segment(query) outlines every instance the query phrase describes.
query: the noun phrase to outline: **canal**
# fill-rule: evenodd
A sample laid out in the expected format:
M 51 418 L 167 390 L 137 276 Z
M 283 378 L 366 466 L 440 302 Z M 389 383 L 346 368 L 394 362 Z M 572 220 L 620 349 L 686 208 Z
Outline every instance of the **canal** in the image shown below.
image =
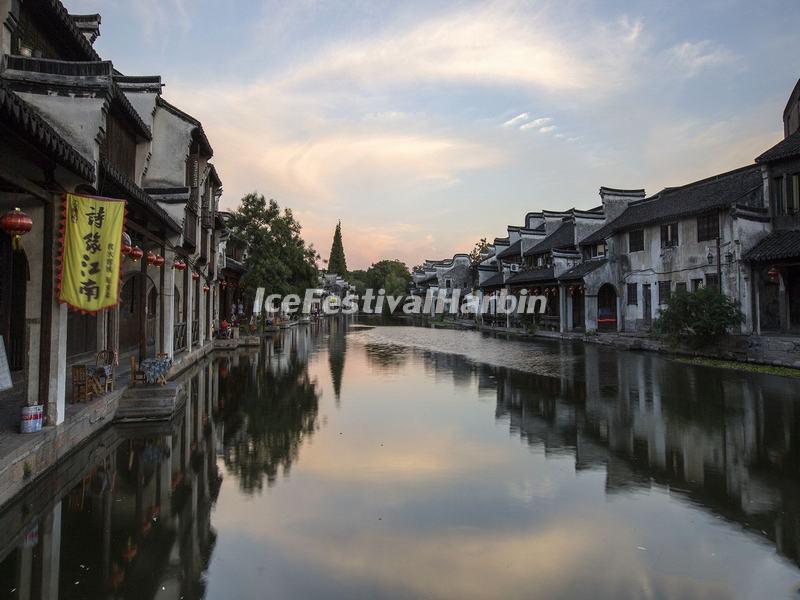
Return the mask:
M 414 598 L 572 598 L 790 598 L 800 589 L 800 508 L 797 380 L 687 365 L 653 355 L 564 342 L 522 342 L 468 332 L 385 326 L 362 328 L 333 319 L 276 334 L 257 351 L 217 356 L 190 371 L 186 408 L 172 423 L 111 426 L 0 511 L 0 598 Z

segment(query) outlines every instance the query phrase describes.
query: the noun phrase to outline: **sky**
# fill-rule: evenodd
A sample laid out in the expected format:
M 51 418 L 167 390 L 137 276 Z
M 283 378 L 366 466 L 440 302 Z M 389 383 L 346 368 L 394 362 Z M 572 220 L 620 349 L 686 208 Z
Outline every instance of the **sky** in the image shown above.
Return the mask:
M 291 209 L 303 226 L 303 235 L 327 259 L 336 222 L 341 218 L 348 268 L 365 268 L 377 260 L 397 258 L 411 266 L 469 251 L 478 239 L 505 235 L 506 225 L 521 225 L 527 211 L 598 207 L 600 186 L 647 189 L 648 194 L 748 164 L 782 137 L 781 113 L 800 72 L 797 43 L 800 2 L 793 0 L 626 1 L 620 0 L 385 1 L 381 0 L 64 0 L 69 12 L 102 14 L 101 34 L 94 47 L 126 75 L 162 75 L 165 98 L 202 121 L 215 152 L 214 161 L 224 185 L 223 208 L 233 209 L 244 194 L 255 190 Z

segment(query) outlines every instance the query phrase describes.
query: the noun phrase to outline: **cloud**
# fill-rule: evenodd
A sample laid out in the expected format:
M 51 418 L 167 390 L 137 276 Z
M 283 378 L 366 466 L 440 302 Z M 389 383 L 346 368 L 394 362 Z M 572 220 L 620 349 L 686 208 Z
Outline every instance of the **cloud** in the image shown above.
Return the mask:
M 492 168 L 506 161 L 505 151 L 473 135 L 467 136 L 440 127 L 423 115 L 392 111 L 375 111 L 342 118 L 330 118 L 325 111 L 340 98 L 323 90 L 316 94 L 298 94 L 269 82 L 224 86 L 207 92 L 191 87 L 168 86 L 164 96 L 201 120 L 215 148 L 215 162 L 225 185 L 224 206 L 233 206 L 244 193 L 256 190 L 294 209 L 303 226 L 304 236 L 323 252 L 328 250 L 335 220 L 343 218 L 348 232 L 348 258 L 353 266 L 367 266 L 386 254 L 412 263 L 429 252 L 434 223 L 423 218 L 414 230 L 398 231 L 394 224 L 412 217 L 431 216 L 435 208 L 426 199 L 459 184 L 465 173 Z
M 503 127 L 512 127 L 525 122 L 529 119 L 529 113 L 525 112 L 518 115 L 508 120 L 503 123 Z
M 555 131 L 558 128 L 554 125 L 550 125 L 550 126 L 543 127 L 539 129 L 540 134 L 541 133 L 547 133 Z
M 696 42 L 683 42 L 672 47 L 669 52 L 672 62 L 685 72 L 689 78 L 704 70 L 733 62 L 735 58 L 734 54 L 722 46 L 708 40 Z
M 390 28 L 375 36 L 332 43 L 311 60 L 291 68 L 285 75 L 284 84 L 295 87 L 325 81 L 356 85 L 364 89 L 403 85 L 414 82 L 457 83 L 522 86 L 553 93 L 591 89 L 598 94 L 624 80 L 642 26 L 623 22 L 608 26 L 582 28 L 580 39 L 573 39 L 568 27 L 555 25 L 546 9 L 525 11 L 524 19 L 513 3 L 491 2 L 454 10 L 430 18 L 410 27 Z
M 538 129 L 551 123 L 553 118 L 547 117 L 542 117 L 526 123 L 520 127 L 520 130 Z

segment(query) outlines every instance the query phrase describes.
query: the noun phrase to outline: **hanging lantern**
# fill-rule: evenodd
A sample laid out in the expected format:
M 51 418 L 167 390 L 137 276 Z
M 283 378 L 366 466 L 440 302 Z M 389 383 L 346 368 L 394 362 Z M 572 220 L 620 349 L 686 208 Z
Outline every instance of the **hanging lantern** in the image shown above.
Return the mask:
M 200 279 L 200 275 L 198 273 L 194 272 L 192 274 L 192 278 L 195 282 L 196 281 Z
M 144 253 L 142 249 L 137 246 L 133 246 L 130 251 L 128 256 L 133 262 L 137 262 L 143 257 Z
M 130 254 L 132 247 L 132 240 L 127 232 L 123 232 L 122 236 L 121 243 L 120 251 L 123 256 L 126 256 Z
M 223 289 L 227 288 L 227 282 L 223 280 L 220 284 L 220 287 Z
M 203 287 L 203 291 L 206 293 L 208 293 L 210 289 L 208 285 L 204 285 Z
M 186 267 L 186 263 L 178 259 L 176 259 L 173 264 L 173 269 L 175 269 L 179 271 L 183 271 Z
M 0 219 L 0 228 L 8 234 L 12 236 L 12 248 L 18 251 L 21 247 L 21 236 L 26 234 L 31 231 L 33 225 L 33 221 L 26 213 L 22 212 L 20 208 L 16 208 L 12 211 L 6 212 Z
M 156 267 L 160 268 L 164 265 L 165 261 L 164 257 L 160 255 L 157 255 L 154 264 Z
M 767 275 L 771 282 L 778 282 L 780 273 L 777 267 L 773 266 L 767 271 Z
M 151 252 L 148 252 L 146 258 L 147 263 L 150 265 L 154 265 L 156 262 L 157 258 L 155 254 Z

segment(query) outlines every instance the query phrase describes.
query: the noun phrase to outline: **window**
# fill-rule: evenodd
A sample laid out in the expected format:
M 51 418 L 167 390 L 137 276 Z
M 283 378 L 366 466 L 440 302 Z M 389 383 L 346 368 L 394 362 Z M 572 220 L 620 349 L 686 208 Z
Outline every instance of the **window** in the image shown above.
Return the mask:
M 691 287 L 692 291 L 696 291 L 702 287 L 703 285 L 703 279 L 692 279 L 691 283 Z
M 635 252 L 644 250 L 644 231 L 641 229 L 629 232 L 629 252 Z
M 590 257 L 592 258 L 605 256 L 606 252 L 605 242 L 590 246 Z
M 659 304 L 666 304 L 670 297 L 671 291 L 671 281 L 658 281 Z
M 699 242 L 718 239 L 719 235 L 719 218 L 717 213 L 711 213 L 713 214 L 702 215 L 697 218 L 697 241 Z
M 661 247 L 666 248 L 673 247 L 678 245 L 678 222 L 672 223 L 661 225 Z
M 706 274 L 705 279 L 705 283 L 706 287 L 720 291 L 719 282 L 719 276 L 715 273 L 713 274 Z
M 800 174 L 793 174 L 788 178 L 787 193 L 787 213 L 794 214 L 800 212 Z
M 449 289 L 452 287 L 452 280 L 450 279 L 445 279 L 445 286 L 448 290 Z
M 638 284 L 634 283 L 627 283 L 627 305 L 632 306 L 638 306 Z
M 687 292 L 687 283 L 685 282 L 678 282 L 680 283 L 676 283 L 676 292 L 680 292 L 685 293 Z
M 786 209 L 784 201 L 784 189 L 783 176 L 779 177 L 774 177 L 772 181 L 774 210 L 776 215 L 782 215 L 786 214 Z

